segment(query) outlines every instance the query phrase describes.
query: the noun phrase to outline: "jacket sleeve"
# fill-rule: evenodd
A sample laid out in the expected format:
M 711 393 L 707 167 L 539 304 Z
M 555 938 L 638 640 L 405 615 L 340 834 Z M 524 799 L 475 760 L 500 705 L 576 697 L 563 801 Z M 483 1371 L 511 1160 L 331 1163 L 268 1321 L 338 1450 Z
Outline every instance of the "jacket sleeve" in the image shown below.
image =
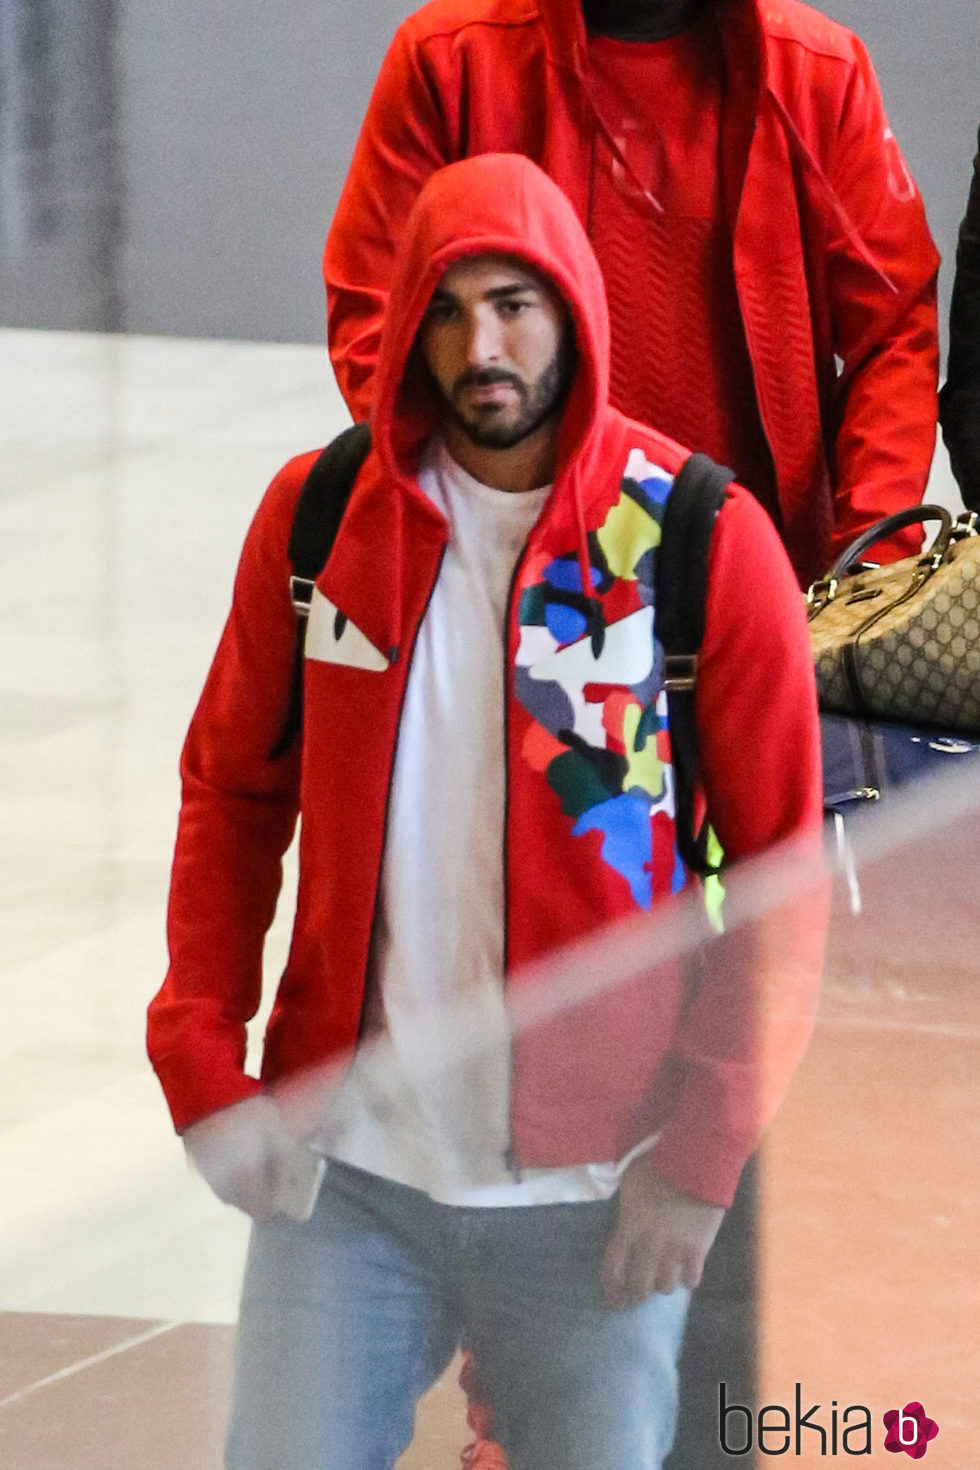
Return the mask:
M 923 203 L 887 121 L 876 77 L 864 47 L 855 39 L 855 63 L 850 72 L 830 165 L 830 184 L 845 213 L 828 245 L 826 268 L 835 352 L 842 365 L 837 385 L 839 425 L 835 445 L 835 529 L 832 557 L 877 519 L 922 500 L 934 451 L 937 412 L 938 334 L 936 292 L 939 258 L 928 228 Z M 914 527 L 877 549 L 883 561 L 915 553 L 922 538 Z
M 328 342 L 337 382 L 356 423 L 369 417 L 372 379 L 377 356 L 381 324 L 398 237 L 413 203 L 430 174 L 451 161 L 443 99 L 434 79 L 428 74 L 408 21 L 397 31 L 377 77 L 346 181 L 327 237 L 323 266 L 327 292 Z
M 959 233 L 950 321 L 950 344 L 947 377 L 941 396 L 941 413 L 943 432 L 954 474 L 959 484 L 965 505 L 972 510 L 980 510 L 980 137 L 978 133 L 978 153 L 974 160 L 973 176 L 966 214 Z
M 295 622 L 289 594 L 288 537 L 296 498 L 315 454 L 291 461 L 273 480 L 250 527 L 237 572 L 231 611 L 186 739 L 181 760 L 182 796 L 168 910 L 169 972 L 148 1013 L 147 1047 L 178 1129 L 260 1091 L 260 1083 L 245 1074 L 246 1024 L 256 1013 L 261 999 L 263 938 L 273 918 L 281 880 L 281 860 L 293 834 L 299 803 L 299 750 L 269 760 L 285 715 L 292 669 Z
M 822 793 L 819 732 L 812 660 L 802 601 L 790 565 L 767 514 L 744 492 L 738 490 L 722 509 L 712 540 L 705 637 L 698 668 L 696 702 L 699 764 L 712 821 L 729 863 L 722 876 L 728 893 L 724 907 L 740 909 L 724 934 L 708 942 L 699 967 L 699 982 L 682 1015 L 671 1061 L 679 1080 L 675 1103 L 650 1157 L 653 1168 L 677 1187 L 718 1204 L 729 1205 L 742 1167 L 777 1108 L 812 1030 L 820 984 L 826 924 L 827 890 L 821 857 Z M 751 921 L 744 920 L 742 896 L 761 909 Z M 780 846 L 764 868 L 746 862 Z

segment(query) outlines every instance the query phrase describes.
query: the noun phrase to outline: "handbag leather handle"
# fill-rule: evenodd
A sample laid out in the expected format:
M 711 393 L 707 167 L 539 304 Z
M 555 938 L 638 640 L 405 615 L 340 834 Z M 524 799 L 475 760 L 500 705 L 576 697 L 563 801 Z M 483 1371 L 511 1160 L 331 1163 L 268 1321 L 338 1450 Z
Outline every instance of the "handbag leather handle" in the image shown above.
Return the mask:
M 823 580 L 827 582 L 838 581 L 844 577 L 852 564 L 857 561 L 866 549 L 896 532 L 919 522 L 939 521 L 941 526 L 933 553 L 944 554 L 953 526 L 952 517 L 944 507 L 937 505 L 919 505 L 910 507 L 877 521 L 853 540 L 837 558 Z

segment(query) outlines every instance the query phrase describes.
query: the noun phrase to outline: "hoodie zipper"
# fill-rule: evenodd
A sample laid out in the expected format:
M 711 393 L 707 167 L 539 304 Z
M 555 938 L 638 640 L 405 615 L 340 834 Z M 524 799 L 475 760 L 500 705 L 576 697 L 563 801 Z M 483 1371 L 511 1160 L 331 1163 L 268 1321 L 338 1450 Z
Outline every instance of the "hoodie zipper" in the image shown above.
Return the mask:
M 506 600 L 504 627 L 503 685 L 504 785 L 502 857 L 503 938 L 502 951 L 502 985 L 506 993 L 509 964 L 509 915 L 508 846 L 510 799 L 510 740 L 511 710 L 510 689 L 511 671 L 510 654 L 511 618 L 515 588 L 527 553 L 526 541 L 515 562 Z M 523 1181 L 523 1171 L 513 1136 L 513 1077 L 514 1051 L 512 1035 L 508 1024 L 510 1065 L 508 1071 L 508 1140 L 504 1153 L 504 1164 L 514 1183 Z

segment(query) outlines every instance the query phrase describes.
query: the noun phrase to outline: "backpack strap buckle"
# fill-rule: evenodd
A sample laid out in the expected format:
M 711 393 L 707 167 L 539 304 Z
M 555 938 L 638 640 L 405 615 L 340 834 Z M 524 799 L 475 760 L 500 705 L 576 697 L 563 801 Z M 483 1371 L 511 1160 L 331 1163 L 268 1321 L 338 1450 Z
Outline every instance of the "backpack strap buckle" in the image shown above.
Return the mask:
M 290 594 L 293 607 L 297 617 L 306 619 L 309 615 L 315 583 L 313 579 L 292 575 L 289 580 Z
M 697 654 L 667 655 L 664 662 L 664 675 L 662 687 L 667 692 L 689 691 L 695 689 L 698 660 Z

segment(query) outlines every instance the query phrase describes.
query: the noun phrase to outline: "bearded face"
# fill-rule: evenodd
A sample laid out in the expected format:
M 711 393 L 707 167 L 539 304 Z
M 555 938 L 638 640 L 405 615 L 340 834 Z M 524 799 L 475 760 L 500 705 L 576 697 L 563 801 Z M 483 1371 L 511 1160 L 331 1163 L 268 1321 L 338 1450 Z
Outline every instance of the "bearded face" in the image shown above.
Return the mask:
M 568 393 L 574 362 L 573 336 L 568 310 L 554 286 L 529 266 L 509 257 L 489 255 L 462 260 L 449 268 L 435 291 L 419 332 L 419 347 L 447 420 L 475 446 L 492 449 L 512 449 L 559 415 Z

